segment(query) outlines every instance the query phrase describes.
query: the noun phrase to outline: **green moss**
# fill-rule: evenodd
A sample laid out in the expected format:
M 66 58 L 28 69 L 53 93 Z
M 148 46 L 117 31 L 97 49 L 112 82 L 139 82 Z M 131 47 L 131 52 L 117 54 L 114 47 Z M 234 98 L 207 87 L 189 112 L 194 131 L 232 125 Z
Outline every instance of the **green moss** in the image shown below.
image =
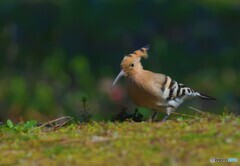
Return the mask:
M 129 122 L 118 123 L 106 122 L 93 122 L 81 124 L 73 124 L 55 131 L 48 132 L 35 128 L 31 128 L 27 131 L 17 130 L 4 125 L 0 127 L 0 147 L 1 151 L 0 156 L 0 165 L 9 165 L 13 164 L 24 165 L 30 165 L 37 162 L 40 165 L 177 165 L 208 165 L 210 157 L 233 157 L 240 158 L 238 147 L 240 146 L 240 136 L 238 131 L 240 127 L 240 119 L 231 115 L 217 116 L 209 115 L 205 117 L 197 117 L 193 119 L 179 120 L 170 120 L 163 123 L 155 123 L 143 122 L 139 123 Z M 13 127 L 17 128 L 17 124 Z

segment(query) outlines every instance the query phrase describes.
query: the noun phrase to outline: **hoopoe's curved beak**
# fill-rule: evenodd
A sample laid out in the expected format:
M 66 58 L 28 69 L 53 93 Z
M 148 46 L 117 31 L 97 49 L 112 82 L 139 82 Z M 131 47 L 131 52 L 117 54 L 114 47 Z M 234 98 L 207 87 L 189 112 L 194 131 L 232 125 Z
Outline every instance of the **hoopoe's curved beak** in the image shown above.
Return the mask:
M 125 75 L 123 74 L 125 74 L 123 70 L 121 70 L 121 71 L 116 78 L 113 83 L 111 89 L 113 88 L 121 77 Z

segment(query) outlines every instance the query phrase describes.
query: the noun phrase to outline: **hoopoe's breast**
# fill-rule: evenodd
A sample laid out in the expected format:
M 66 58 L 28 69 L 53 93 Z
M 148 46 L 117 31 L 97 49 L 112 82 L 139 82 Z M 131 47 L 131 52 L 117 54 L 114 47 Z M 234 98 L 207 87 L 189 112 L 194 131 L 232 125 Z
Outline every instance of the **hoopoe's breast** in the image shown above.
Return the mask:
M 127 80 L 127 88 L 128 94 L 132 101 L 138 106 L 147 108 L 152 109 L 159 109 L 159 103 L 165 103 L 165 100 L 162 99 L 154 92 L 150 90 L 152 89 L 146 86 L 151 86 L 152 85 L 141 84 L 134 82 L 136 81 L 131 80 Z

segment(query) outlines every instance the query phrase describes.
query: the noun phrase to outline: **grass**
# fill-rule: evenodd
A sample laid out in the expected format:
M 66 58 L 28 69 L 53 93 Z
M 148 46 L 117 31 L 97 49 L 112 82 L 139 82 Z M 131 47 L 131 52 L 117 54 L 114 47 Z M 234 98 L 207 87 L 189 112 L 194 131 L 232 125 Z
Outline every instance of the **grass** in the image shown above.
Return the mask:
M 185 120 L 181 118 L 166 121 L 165 123 L 133 122 L 125 122 L 121 123 L 115 122 L 92 122 L 80 124 L 74 123 L 54 131 L 32 126 L 36 123 L 32 121 L 26 123 L 14 126 L 11 122 L 0 127 L 0 165 L 60 165 L 212 165 L 209 161 L 210 157 L 216 157 L 220 158 L 233 157 L 238 158 L 239 162 L 231 164 L 236 165 L 240 164 L 240 118 L 232 115 L 226 115 L 220 116 L 212 115 L 208 115 L 204 117 L 198 117 Z M 225 165 L 228 163 L 221 163 Z

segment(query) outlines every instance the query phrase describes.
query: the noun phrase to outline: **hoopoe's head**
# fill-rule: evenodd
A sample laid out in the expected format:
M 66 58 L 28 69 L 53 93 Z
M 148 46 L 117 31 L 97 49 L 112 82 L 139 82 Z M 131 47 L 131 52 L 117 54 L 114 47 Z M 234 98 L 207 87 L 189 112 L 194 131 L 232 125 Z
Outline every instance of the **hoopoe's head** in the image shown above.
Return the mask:
M 135 73 L 141 69 L 142 69 L 142 66 L 140 61 L 142 57 L 145 58 L 149 57 L 148 56 L 147 51 L 149 49 L 149 45 L 142 47 L 141 49 L 137 50 L 130 54 L 125 56 L 123 59 L 121 63 L 121 67 L 122 69 L 118 76 L 116 78 L 114 82 L 113 83 L 112 88 L 122 76 L 130 77 L 134 75 Z

